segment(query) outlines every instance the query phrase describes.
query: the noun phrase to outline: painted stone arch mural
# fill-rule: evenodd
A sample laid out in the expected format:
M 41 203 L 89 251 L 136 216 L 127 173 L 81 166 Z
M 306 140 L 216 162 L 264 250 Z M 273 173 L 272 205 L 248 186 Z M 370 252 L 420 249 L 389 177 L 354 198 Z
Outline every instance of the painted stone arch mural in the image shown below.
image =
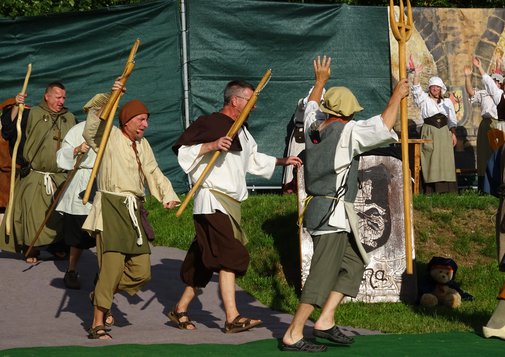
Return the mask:
M 466 150 L 469 146 L 474 147 L 480 119 L 480 108 L 470 106 L 465 88 L 464 65 L 471 65 L 472 56 L 479 57 L 488 73 L 499 72 L 505 72 L 505 30 L 504 9 L 457 9 L 427 8 L 413 8 L 414 29 L 411 38 L 407 44 L 407 59 L 413 61 L 415 65 L 422 64 L 425 68 L 420 80 L 424 90 L 431 75 L 441 77 L 448 89 L 448 94 L 453 101 L 457 112 L 458 126 L 458 145 L 455 152 Z M 398 53 L 396 40 L 390 32 L 392 72 L 394 80 L 398 81 Z M 422 124 L 419 111 L 409 97 L 409 118 L 419 126 Z M 473 79 L 473 85 L 477 88 L 482 88 L 480 73 L 474 68 Z

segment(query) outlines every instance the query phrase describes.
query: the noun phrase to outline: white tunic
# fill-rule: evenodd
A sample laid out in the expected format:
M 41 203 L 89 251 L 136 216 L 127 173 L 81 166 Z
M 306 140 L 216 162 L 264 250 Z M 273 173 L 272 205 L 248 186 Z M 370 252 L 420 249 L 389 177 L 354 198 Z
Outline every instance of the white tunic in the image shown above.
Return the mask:
M 211 214 L 218 210 L 222 212 L 227 213 L 226 211 L 214 196 L 209 189 L 212 189 L 223 193 L 240 202 L 246 200 L 248 196 L 246 181 L 246 173 L 268 178 L 272 176 L 276 163 L 277 158 L 257 152 L 257 144 L 252 136 L 244 126 L 238 133 L 239 140 L 242 147 L 242 151 L 236 151 L 222 152 L 217 159 L 215 164 L 198 190 L 195 193 L 193 214 Z M 178 162 L 181 167 L 190 177 L 192 183 L 196 182 L 207 165 L 214 152 L 211 152 L 199 157 L 199 154 L 202 144 L 188 146 L 181 146 L 178 152 Z
M 88 215 L 92 205 L 89 203 L 83 206 L 82 199 L 79 194 L 85 190 L 90 177 L 96 156 L 95 152 L 90 149 L 86 154 L 78 169 L 61 199 L 56 208 L 57 211 L 75 215 Z M 82 135 L 84 128 L 85 122 L 81 122 L 71 128 L 65 136 L 61 147 L 56 154 L 58 167 L 67 170 L 73 170 L 77 159 L 73 154 L 74 148 L 80 145 L 85 141 Z
M 344 180 L 350 164 L 353 158 L 358 155 L 376 148 L 385 146 L 398 141 L 398 137 L 394 130 L 389 130 L 385 125 L 380 115 L 378 115 L 366 120 L 355 121 L 351 120 L 345 125 L 340 137 L 334 157 L 334 167 L 337 174 L 336 179 L 336 188 L 340 187 L 344 184 Z M 339 200 L 335 208 L 328 221 L 329 225 L 335 227 L 335 231 L 313 231 L 308 233 L 313 235 L 317 235 L 343 231 L 350 232 L 351 230 L 343 199 Z M 304 122 L 305 133 L 310 132 L 310 125 L 317 120 L 317 114 L 319 107 L 317 102 L 312 101 L 307 104 L 305 112 L 305 124 Z

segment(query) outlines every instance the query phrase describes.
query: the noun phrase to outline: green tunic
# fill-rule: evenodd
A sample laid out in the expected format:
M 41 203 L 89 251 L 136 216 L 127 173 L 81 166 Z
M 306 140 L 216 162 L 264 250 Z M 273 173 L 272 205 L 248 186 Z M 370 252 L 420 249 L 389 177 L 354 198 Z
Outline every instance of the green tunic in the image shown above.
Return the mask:
M 59 186 L 66 180 L 66 172 L 57 167 L 56 154 L 63 138 L 71 127 L 75 125 L 75 116 L 64 107 L 59 113 L 52 112 L 47 106 L 45 102 L 41 102 L 38 106 L 31 108 L 26 129 L 26 140 L 23 155 L 30 164 L 32 169 L 28 175 L 19 181 L 15 190 L 13 217 L 13 229 L 10 237 L 5 237 L 4 221 L 0 234 L 0 249 L 11 251 L 18 251 L 24 245 L 30 245 L 44 219 L 47 210 L 51 204 L 54 193 L 50 190 Z M 58 234 L 61 230 L 61 216 L 58 212 L 54 212 L 43 229 L 35 246 L 48 245 L 62 238 Z

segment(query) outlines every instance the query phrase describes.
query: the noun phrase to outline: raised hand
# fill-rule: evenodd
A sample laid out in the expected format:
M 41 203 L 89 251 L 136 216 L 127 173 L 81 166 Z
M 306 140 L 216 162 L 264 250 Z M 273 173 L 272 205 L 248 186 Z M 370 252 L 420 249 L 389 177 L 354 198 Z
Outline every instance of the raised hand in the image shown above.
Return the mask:
M 313 62 L 315 77 L 316 82 L 321 82 L 324 84 L 327 82 L 330 77 L 331 73 L 330 65 L 331 63 L 331 57 L 327 57 L 325 54 L 322 59 L 319 55 Z

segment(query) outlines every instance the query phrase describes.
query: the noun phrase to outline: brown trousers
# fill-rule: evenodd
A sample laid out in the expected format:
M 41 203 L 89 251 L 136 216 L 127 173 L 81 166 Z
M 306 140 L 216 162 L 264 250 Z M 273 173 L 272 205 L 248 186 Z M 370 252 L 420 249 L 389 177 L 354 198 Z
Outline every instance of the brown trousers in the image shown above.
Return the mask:
M 184 283 L 193 287 L 205 287 L 211 279 L 213 272 L 217 272 L 221 270 L 228 270 L 234 272 L 238 277 L 246 273 L 249 263 L 249 254 L 243 244 L 235 238 L 229 216 L 218 211 L 213 214 L 201 214 L 193 216 L 195 226 L 196 236 L 189 249 L 181 268 L 180 276 Z

